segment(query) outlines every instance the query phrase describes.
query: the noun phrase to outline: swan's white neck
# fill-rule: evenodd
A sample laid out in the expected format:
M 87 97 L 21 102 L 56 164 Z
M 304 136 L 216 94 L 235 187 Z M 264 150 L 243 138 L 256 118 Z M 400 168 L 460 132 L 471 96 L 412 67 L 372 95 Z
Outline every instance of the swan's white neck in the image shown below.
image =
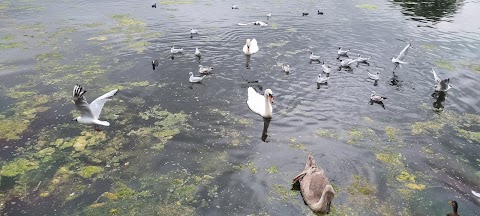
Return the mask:
M 272 107 L 269 99 L 269 95 L 266 93 L 264 94 L 265 100 L 265 110 L 264 117 L 272 117 Z

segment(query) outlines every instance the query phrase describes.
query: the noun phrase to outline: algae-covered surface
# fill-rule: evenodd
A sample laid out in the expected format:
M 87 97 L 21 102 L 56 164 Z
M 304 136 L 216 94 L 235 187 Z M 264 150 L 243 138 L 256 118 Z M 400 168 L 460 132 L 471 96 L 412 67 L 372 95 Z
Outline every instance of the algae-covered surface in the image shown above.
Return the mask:
M 277 0 L 237 2 L 240 10 L 231 10 L 232 2 L 209 0 L 157 1 L 157 9 L 150 6 L 155 2 L 123 1 L 74 1 L 4 0 L 0 5 L 0 215 L 314 215 L 303 201 L 300 192 L 292 189 L 292 179 L 304 169 L 306 155 L 310 153 L 325 172 L 336 192 L 330 215 L 444 215 L 451 211 L 449 200 L 457 200 L 461 215 L 475 215 L 480 207 L 470 190 L 480 191 L 480 119 L 478 101 L 480 76 L 478 63 L 480 26 L 471 15 L 476 3 L 444 1 L 435 5 L 411 1 L 360 2 L 350 1 L 281 1 Z M 100 118 L 111 123 L 97 131 L 90 125 L 83 125 L 71 120 L 80 115 L 72 101 L 72 89 L 77 83 L 87 90 L 84 96 L 89 103 L 112 89 L 120 89 L 116 96 L 105 103 Z M 310 51 L 322 56 L 321 61 L 333 68 L 337 68 L 336 51 L 340 45 L 350 50 L 349 56 L 371 56 L 370 65 L 361 64 L 350 73 L 332 71 L 328 85 L 317 88 L 315 82 L 322 65 L 307 61 Z M 265 120 L 247 107 L 247 86 L 263 93 L 268 87 L 274 94 L 273 119 Z M 413 45 L 405 59 L 409 63 L 395 69 L 397 85 L 392 80 L 390 59 L 405 46 L 405 40 Z M 440 68 L 440 78 L 450 78 L 453 87 L 445 94 L 432 94 L 434 82 L 430 67 Z M 200 84 L 191 85 L 188 80 L 190 71 L 197 73 L 199 63 L 215 68 Z M 256 38 L 261 50 L 247 59 L 241 49 L 247 38 Z M 385 108 L 367 103 L 373 89 L 386 97 Z M 381 70 L 382 78 L 375 87 L 363 76 Z M 236 22 L 267 21 L 269 27 L 248 26 L 238 27 Z M 278 65 L 285 61 L 295 70 L 290 74 L 282 73 Z M 183 54 L 170 54 L 170 46 L 185 49 Z M 201 59 L 194 56 L 195 46 L 202 51 Z M 199 29 L 199 35 L 190 35 L 190 28 Z M 158 60 L 159 65 L 153 71 L 152 60 Z M 433 28 L 416 28 L 427 23 Z M 274 14 L 266 20 L 267 12 Z M 315 14 L 319 8 L 323 16 Z

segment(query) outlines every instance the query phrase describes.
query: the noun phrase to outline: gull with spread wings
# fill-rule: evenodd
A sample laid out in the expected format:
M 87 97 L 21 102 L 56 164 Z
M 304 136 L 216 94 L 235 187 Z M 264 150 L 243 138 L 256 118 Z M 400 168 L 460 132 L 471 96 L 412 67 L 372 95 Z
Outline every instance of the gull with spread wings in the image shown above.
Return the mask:
M 93 101 L 89 105 L 87 101 L 83 95 L 87 92 L 79 85 L 75 85 L 73 92 L 73 96 L 76 108 L 80 112 L 80 116 L 73 119 L 72 121 L 76 121 L 82 124 L 91 124 L 95 125 L 95 130 L 100 131 L 98 125 L 109 126 L 110 122 L 98 120 L 105 102 L 112 98 L 120 90 L 116 89 L 111 91 L 99 97 Z

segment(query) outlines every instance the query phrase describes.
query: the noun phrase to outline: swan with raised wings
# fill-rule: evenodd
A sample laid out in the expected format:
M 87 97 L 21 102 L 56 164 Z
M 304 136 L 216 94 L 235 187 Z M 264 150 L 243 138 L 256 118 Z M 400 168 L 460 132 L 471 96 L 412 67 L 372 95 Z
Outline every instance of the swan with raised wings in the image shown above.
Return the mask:
M 257 43 L 256 39 L 251 39 L 253 40 L 248 39 L 247 38 L 246 43 L 243 48 L 245 55 L 251 55 L 257 52 L 258 52 L 259 48 L 257 44 Z

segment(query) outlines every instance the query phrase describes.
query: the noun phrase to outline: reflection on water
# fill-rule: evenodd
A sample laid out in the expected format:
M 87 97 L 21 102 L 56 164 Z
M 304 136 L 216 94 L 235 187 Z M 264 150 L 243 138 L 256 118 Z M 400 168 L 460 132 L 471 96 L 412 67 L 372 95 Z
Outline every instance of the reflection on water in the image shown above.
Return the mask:
M 433 104 L 434 110 L 440 112 L 444 110 L 444 104 L 443 104 L 445 100 L 446 94 L 446 92 L 440 91 L 441 92 L 435 91 L 432 95 L 433 98 L 436 99 L 434 103 Z
M 271 119 L 265 118 L 263 118 L 263 123 L 264 121 L 263 128 L 261 139 L 263 142 L 267 142 L 266 140 L 268 136 L 268 128 L 270 124 Z
M 408 16 L 413 20 L 417 21 L 421 21 L 425 19 L 426 21 L 437 22 L 456 13 L 464 4 L 464 0 L 402 0 L 393 0 L 394 3 L 399 5 L 404 8 L 404 14 Z

